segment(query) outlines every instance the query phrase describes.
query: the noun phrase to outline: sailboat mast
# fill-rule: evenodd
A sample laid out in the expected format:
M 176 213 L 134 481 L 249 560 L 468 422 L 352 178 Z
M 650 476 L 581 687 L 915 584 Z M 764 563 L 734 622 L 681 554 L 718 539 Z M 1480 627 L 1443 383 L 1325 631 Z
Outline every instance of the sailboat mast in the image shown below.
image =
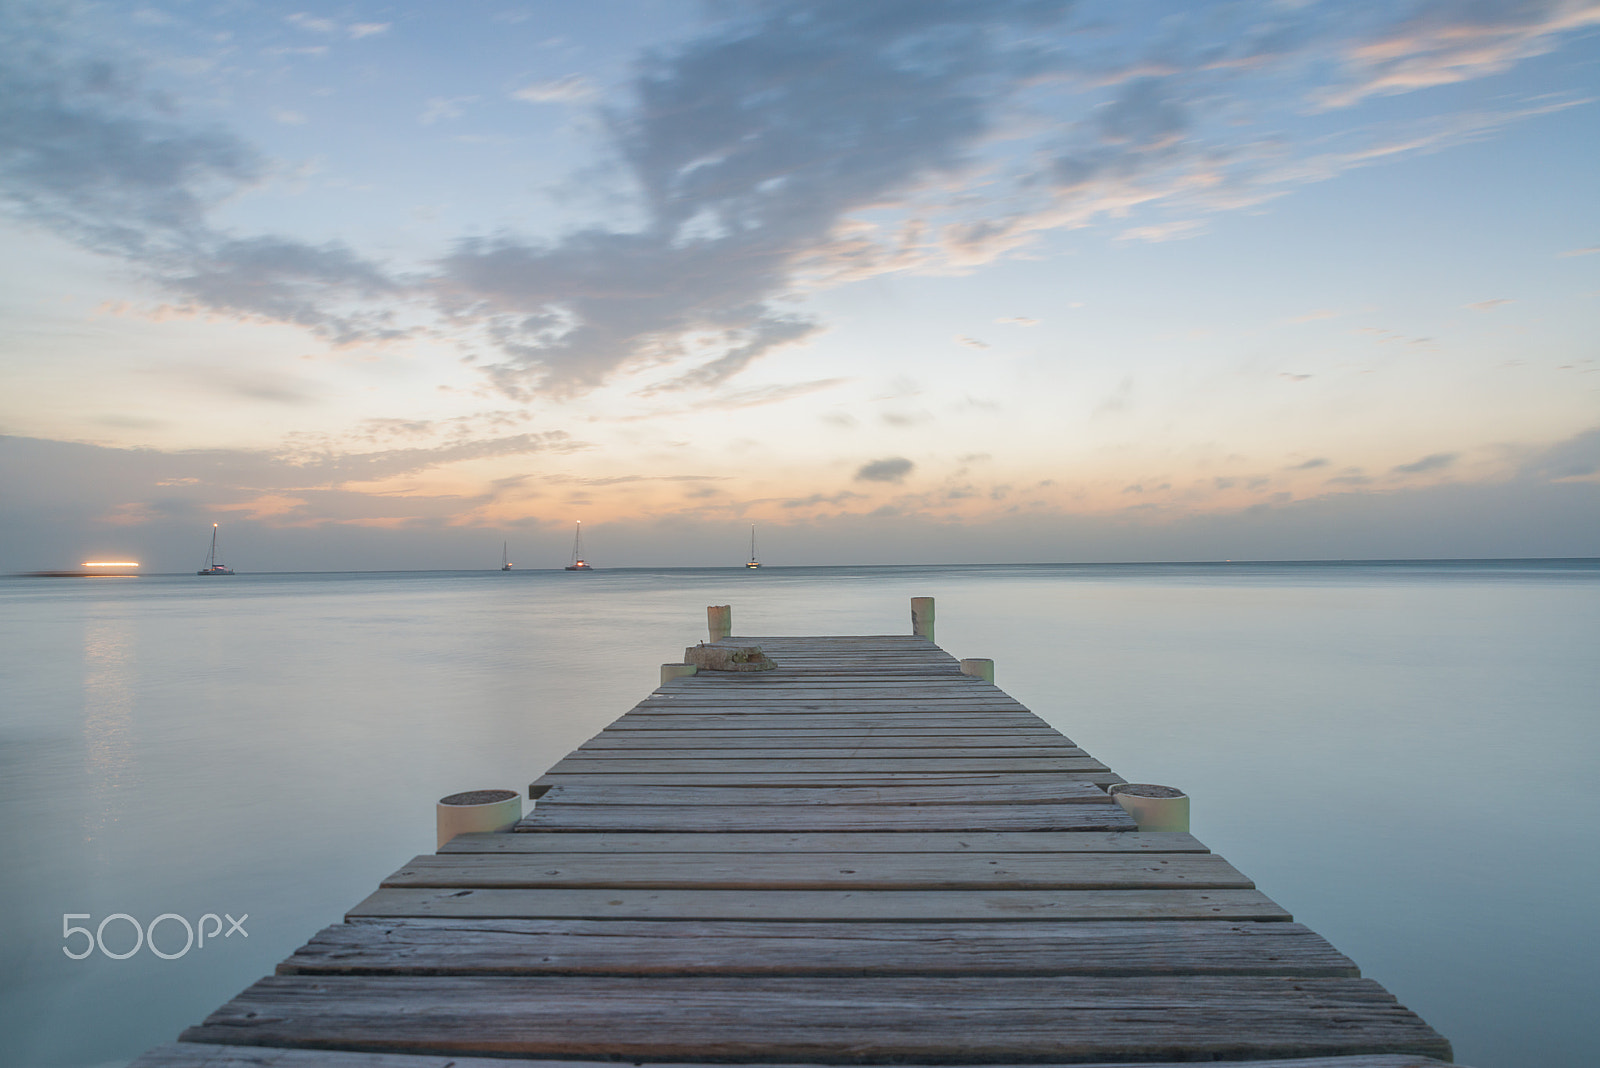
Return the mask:
M 218 523 L 213 523 L 213 537 L 211 543 L 210 551 L 207 563 L 208 567 L 215 567 L 216 545 L 218 530 Z

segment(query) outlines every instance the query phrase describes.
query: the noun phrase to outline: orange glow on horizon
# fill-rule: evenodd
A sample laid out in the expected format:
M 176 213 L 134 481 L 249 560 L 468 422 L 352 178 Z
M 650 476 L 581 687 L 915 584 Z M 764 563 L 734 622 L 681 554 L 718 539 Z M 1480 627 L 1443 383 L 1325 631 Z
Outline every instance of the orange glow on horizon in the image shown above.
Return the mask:
M 87 567 L 138 567 L 139 563 L 131 561 L 92 561 L 85 562 L 80 566 Z

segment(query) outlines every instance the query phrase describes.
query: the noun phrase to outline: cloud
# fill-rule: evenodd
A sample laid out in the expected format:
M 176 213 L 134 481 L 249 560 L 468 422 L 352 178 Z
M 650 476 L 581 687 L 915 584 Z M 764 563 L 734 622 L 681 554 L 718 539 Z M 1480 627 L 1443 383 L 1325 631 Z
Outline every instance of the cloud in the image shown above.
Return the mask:
M 589 101 L 598 95 L 598 88 L 587 78 L 576 73 L 558 79 L 535 82 L 515 90 L 509 94 L 512 99 L 528 103 L 581 103 Z
M 813 494 L 806 497 L 786 499 L 780 502 L 782 507 L 789 509 L 809 508 L 821 504 L 838 505 L 853 500 L 866 499 L 863 495 L 848 491 L 843 491 L 831 495 Z
M 1022 327 L 1031 327 L 1039 324 L 1039 320 L 1032 318 L 1019 316 L 998 318 L 993 321 L 997 324 L 1021 326 Z
M 338 24 L 328 19 L 313 16 L 303 12 L 287 15 L 284 20 L 297 28 L 311 32 L 326 34 L 334 34 L 339 32 Z
M 1520 60 L 1553 51 L 1561 35 L 1600 24 L 1600 4 L 1592 0 L 1521 0 L 1511 3 L 1461 3 L 1450 0 L 1426 0 L 1399 22 L 1347 43 L 1342 57 L 1349 80 L 1322 93 L 1322 103 L 1329 107 L 1346 107 L 1372 95 L 1388 95 L 1460 82 L 1508 70 Z
M 1523 460 L 1519 469 L 1524 475 L 1550 481 L 1594 480 L 1600 473 L 1600 428 L 1594 428 L 1537 451 Z
M 1597 245 L 1564 251 L 1558 254 L 1560 257 L 1573 257 L 1600 253 L 1600 245 Z
M 456 96 L 454 97 L 437 97 L 428 99 L 418 120 L 421 125 L 431 125 L 442 120 L 451 120 L 462 117 L 465 113 L 463 105 L 475 102 L 478 96 Z
M 955 343 L 974 350 L 981 351 L 991 348 L 987 343 L 980 340 L 963 335 L 955 335 L 952 339 Z
M 207 234 L 206 213 L 228 194 L 261 180 L 266 166 L 254 150 L 224 131 L 191 128 L 163 114 L 127 67 L 109 60 L 72 58 L 57 38 L 63 27 L 47 24 L 15 27 L 0 37 L 0 192 L 21 215 L 95 251 L 140 258 L 179 253 Z
M 802 263 L 823 251 L 851 211 L 892 201 L 939 174 L 954 175 L 967 165 L 966 153 L 991 127 L 982 84 L 1006 73 L 1005 57 L 1022 47 L 1002 43 L 1000 27 L 1047 25 L 1060 6 L 1018 2 L 982 5 L 902 4 L 885 8 L 820 2 L 757 8 L 669 52 L 646 58 L 632 83 L 632 106 L 610 113 L 616 152 L 639 191 L 648 222 L 637 232 L 584 231 L 552 244 L 507 238 L 463 243 L 444 262 L 444 282 L 460 307 L 472 310 L 504 357 L 491 369 L 495 382 L 509 393 L 535 387 L 564 394 L 592 387 L 616 370 L 643 362 L 684 357 L 689 335 L 712 340 L 721 353 L 680 377 L 681 386 L 714 385 L 776 347 L 802 338 L 817 328 L 807 317 L 777 310 L 772 302 L 793 292 Z
M 1159 243 L 1174 240 L 1180 240 L 1198 236 L 1204 232 L 1205 224 L 1200 220 L 1189 219 L 1136 227 L 1125 230 L 1118 235 L 1118 240 L 1144 241 L 1150 243 Z
M 911 460 L 895 457 L 870 462 L 859 468 L 854 477 L 858 481 L 866 481 L 892 483 L 901 483 L 915 466 Z
M 1319 457 L 1306 460 L 1298 464 L 1290 466 L 1287 470 L 1310 470 L 1330 465 L 1330 460 Z
M 1478 302 L 1470 303 L 1463 307 L 1481 311 L 1488 311 L 1515 301 L 1505 298 L 1496 298 Z
M 1436 453 L 1431 454 L 1411 463 L 1395 466 L 1392 470 L 1397 473 L 1408 474 L 1414 474 L 1443 469 L 1453 465 L 1460 455 L 1454 453 Z
M 1279 377 L 1296 382 L 1308 380 L 1314 376 L 1308 373 L 1302 373 L 1280 372 Z
M 339 244 L 312 246 L 292 239 L 266 236 L 237 238 L 218 232 L 209 223 L 210 212 L 227 198 L 264 180 L 269 166 L 253 149 L 224 131 L 189 127 L 172 118 L 161 99 L 143 89 L 133 69 L 110 60 L 75 60 L 57 38 L 62 27 L 47 23 L 27 25 L 27 33 L 0 34 L 0 192 L 18 215 L 93 251 L 123 257 L 170 291 L 210 310 L 301 325 L 337 341 L 398 336 L 393 307 L 359 310 L 361 301 L 391 301 L 406 292 L 377 265 Z
M 1113 7 L 1096 13 L 1106 32 L 1090 35 L 1067 0 L 850 4 L 834 0 L 711 6 L 720 17 L 680 43 L 643 55 L 600 123 L 638 224 L 537 238 L 504 230 L 453 242 L 427 271 L 407 276 L 357 248 L 278 235 L 222 232 L 212 220 L 218 205 L 268 178 L 273 165 L 229 132 L 182 121 L 120 60 L 74 58 L 71 19 L 43 4 L 0 44 L 0 192 L 22 217 L 93 250 L 119 256 L 199 308 L 297 325 L 339 343 L 401 337 L 423 328 L 489 357 L 477 365 L 509 398 L 583 393 L 626 371 L 667 364 L 675 371 L 658 389 L 714 389 L 751 364 L 822 329 L 797 303 L 814 287 L 891 272 L 960 270 L 1021 250 L 1043 232 L 1111 221 L 1125 238 L 1157 240 L 1197 233 L 1206 213 L 1255 206 L 1300 184 L 1472 140 L 1577 102 L 1565 99 L 1472 114 L 1425 114 L 1411 128 L 1336 127 L 1316 142 L 1298 146 L 1284 131 L 1311 100 L 1333 109 L 1366 97 L 1493 74 L 1600 21 L 1597 0 L 1531 0 L 1508 6 L 1427 2 L 1401 10 L 1373 4 L 1348 13 L 1313 4 L 1174 5 L 1155 32 Z M 598 88 L 576 74 L 510 89 L 511 98 L 534 104 L 587 102 Z M 340 21 L 296 11 L 284 19 L 304 34 L 358 39 L 388 31 L 389 23 Z M 429 100 L 422 122 L 456 118 L 468 97 Z

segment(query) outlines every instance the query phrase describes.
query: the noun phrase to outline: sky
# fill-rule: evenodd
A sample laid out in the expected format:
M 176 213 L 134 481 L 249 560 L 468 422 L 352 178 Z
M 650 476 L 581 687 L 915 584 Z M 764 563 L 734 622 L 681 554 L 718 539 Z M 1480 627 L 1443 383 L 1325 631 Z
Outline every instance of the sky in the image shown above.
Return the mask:
M 136 559 L 155 572 L 197 568 L 219 523 L 222 560 L 243 571 L 498 567 L 503 542 L 519 567 L 561 567 L 578 521 L 596 566 L 739 565 L 754 524 L 767 564 L 1600 556 L 1600 0 L 1098 0 L 822 0 L 373 3 L 9 0 L 0 24 L 0 572 L 69 567 L 89 558 Z

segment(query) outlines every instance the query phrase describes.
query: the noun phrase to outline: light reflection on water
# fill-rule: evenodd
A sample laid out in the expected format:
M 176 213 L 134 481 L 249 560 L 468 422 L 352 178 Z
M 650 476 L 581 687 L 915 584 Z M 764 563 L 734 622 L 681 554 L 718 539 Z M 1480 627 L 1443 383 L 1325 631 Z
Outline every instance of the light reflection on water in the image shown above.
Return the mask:
M 172 1037 L 271 967 L 416 853 L 432 851 L 432 800 L 461 788 L 521 786 L 652 688 L 657 667 L 703 635 L 704 605 L 733 603 L 736 633 L 905 633 L 910 595 L 938 596 L 939 642 L 956 655 L 996 657 L 999 684 L 1129 778 L 1182 785 L 1193 797 L 1196 833 L 1453 1039 L 1459 1061 L 1483 1068 L 1588 1064 L 1588 1001 L 1597 986 L 1585 939 L 1600 864 L 1581 836 L 1597 823 L 1594 635 L 1600 632 L 1600 569 L 1580 564 L 1201 565 L 469 573 L 141 578 L 127 583 L 0 580 L 0 794 L 11 864 L 0 883 L 0 1063 L 68 1068 L 114 1061 Z M 68 960 L 61 954 L 62 913 L 199 914 L 250 913 L 249 933 L 178 959 Z
M 84 839 L 103 864 L 107 859 L 103 841 L 116 825 L 121 809 L 117 796 L 120 791 L 139 786 L 133 736 L 134 681 L 137 669 L 131 625 L 124 619 L 90 619 L 85 629 L 83 649 L 83 702 L 82 731 L 86 778 L 92 803 L 84 819 Z

